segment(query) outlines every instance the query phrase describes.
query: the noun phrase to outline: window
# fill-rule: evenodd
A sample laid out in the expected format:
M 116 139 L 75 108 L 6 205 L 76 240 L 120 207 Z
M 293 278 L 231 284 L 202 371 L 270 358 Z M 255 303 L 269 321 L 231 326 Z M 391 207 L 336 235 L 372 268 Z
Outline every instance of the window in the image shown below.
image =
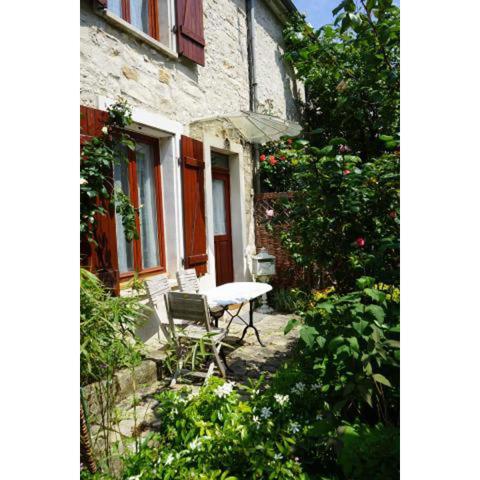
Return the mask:
M 143 273 L 165 271 L 163 233 L 161 177 L 158 140 L 136 134 L 130 134 L 136 141 L 136 148 L 134 152 L 128 151 L 129 163 L 123 161 L 115 165 L 114 174 L 115 187 L 121 189 L 130 199 L 138 212 L 136 222 L 139 239 L 128 242 L 125 237 L 121 216 L 116 213 L 116 227 L 118 262 L 121 278 L 133 275 L 134 271 Z
M 175 49 L 174 35 L 173 37 L 174 13 L 173 0 L 108 0 L 108 10 L 128 22 L 134 27 L 159 41 L 171 49 Z

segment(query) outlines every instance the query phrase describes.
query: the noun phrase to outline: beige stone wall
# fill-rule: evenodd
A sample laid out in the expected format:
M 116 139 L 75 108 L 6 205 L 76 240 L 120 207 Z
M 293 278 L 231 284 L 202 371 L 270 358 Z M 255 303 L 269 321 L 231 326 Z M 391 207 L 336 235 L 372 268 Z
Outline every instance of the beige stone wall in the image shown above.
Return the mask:
M 259 106 L 259 111 L 292 120 L 298 120 L 297 98 L 303 98 L 303 86 L 296 81 L 292 69 L 283 61 L 284 46 L 282 30 L 283 26 L 264 0 L 258 0 L 255 4 L 256 38 L 257 54 L 256 68 L 257 82 L 257 94 Z

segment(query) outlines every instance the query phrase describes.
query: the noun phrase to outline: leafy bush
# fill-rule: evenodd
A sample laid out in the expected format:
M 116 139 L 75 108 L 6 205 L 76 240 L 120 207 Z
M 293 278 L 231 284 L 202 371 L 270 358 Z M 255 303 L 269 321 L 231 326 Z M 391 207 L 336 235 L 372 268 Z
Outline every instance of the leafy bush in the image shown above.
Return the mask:
M 297 358 L 299 371 L 308 379 L 315 379 L 321 386 L 320 390 L 326 403 L 325 407 L 337 418 L 352 421 L 356 418 L 372 423 L 379 421 L 396 425 L 399 415 L 399 289 L 393 289 L 388 293 L 375 287 L 374 278 L 362 277 L 356 281 L 359 290 L 346 295 L 333 295 L 304 314 L 302 320 L 300 353 Z M 286 333 L 300 321 L 292 319 L 286 327 Z
M 282 240 L 294 260 L 301 266 L 311 271 L 310 278 L 322 278 L 322 273 L 327 275 L 340 291 L 347 291 L 354 287 L 354 279 L 361 275 L 370 275 L 387 284 L 399 284 L 399 157 L 395 154 L 387 154 L 365 163 L 357 156 L 349 154 L 344 139 L 335 139 L 322 149 L 311 146 L 306 140 L 297 140 L 291 145 L 279 144 L 280 148 L 275 150 L 277 157 L 285 157 L 279 162 L 290 162 L 294 167 L 291 188 L 297 193 L 289 199 L 283 199 L 284 207 L 266 221 L 278 226 Z M 272 166 L 263 161 L 260 169 L 275 178 L 278 164 Z
M 400 9 L 389 0 L 371 0 L 359 2 L 343 0 L 333 12 L 335 16 L 334 24 L 315 29 L 301 16 L 293 17 L 284 32 L 286 48 L 285 58 L 290 62 L 305 85 L 307 101 L 304 105 L 304 130 L 311 135 L 312 143 L 323 144 L 333 137 L 346 137 L 355 151 L 359 151 L 363 159 L 382 153 L 384 148 L 380 135 L 394 135 L 399 131 L 400 105 Z
M 400 438 L 399 429 L 379 424 L 373 427 L 366 425 L 358 425 L 341 427 L 340 441 L 341 445 L 338 457 L 338 461 L 346 478 L 358 480 L 397 480 L 400 476 Z
M 309 299 L 309 295 L 305 292 L 296 288 L 288 289 L 290 288 L 275 288 L 271 294 L 271 304 L 275 311 L 286 313 L 297 313 L 304 310 L 308 303 Z
M 82 385 L 110 377 L 116 369 L 136 365 L 140 360 L 141 343 L 135 339 L 135 329 L 144 318 L 144 310 L 136 297 L 113 297 L 96 276 L 85 269 L 80 269 L 80 353 L 81 381 Z
M 158 395 L 159 405 L 157 415 L 161 420 L 160 431 L 147 438 L 137 453 L 126 456 L 123 478 L 139 478 L 143 480 L 164 479 L 220 479 L 224 480 L 245 479 L 307 479 L 295 454 L 296 440 L 304 426 L 292 420 L 292 415 L 289 411 L 289 397 L 282 397 L 277 400 L 258 395 L 258 385 L 244 391 L 244 395 L 248 392 L 253 396 L 251 401 L 243 400 L 231 383 L 212 377 L 196 396 L 186 388 L 179 392 L 167 391 Z M 111 478 L 99 475 L 95 478 Z M 91 478 L 85 473 L 85 478 Z

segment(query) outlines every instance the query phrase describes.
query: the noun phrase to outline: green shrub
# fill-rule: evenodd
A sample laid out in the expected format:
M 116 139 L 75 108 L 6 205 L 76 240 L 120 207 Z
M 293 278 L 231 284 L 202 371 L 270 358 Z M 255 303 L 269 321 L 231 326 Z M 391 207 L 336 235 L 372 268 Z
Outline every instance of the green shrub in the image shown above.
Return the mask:
M 399 289 L 384 290 L 386 286 L 376 285 L 373 278 L 363 277 L 356 281 L 359 290 L 346 295 L 333 295 L 304 314 L 301 321 L 292 319 L 286 327 L 286 333 L 297 324 L 301 322 L 300 337 L 300 353 L 297 357 L 298 369 L 306 379 L 313 378 L 321 385 L 320 391 L 328 409 L 339 419 L 353 420 L 358 417 L 368 422 L 374 423 L 378 421 L 389 423 L 397 423 L 399 413 Z
M 344 426 L 341 430 L 340 440 L 341 446 L 339 450 L 338 461 L 346 478 L 358 480 L 398 480 L 400 476 L 400 429 L 379 424 L 373 427 L 365 425 Z
M 292 172 L 291 189 L 296 193 L 290 198 L 283 199 L 281 208 L 276 209 L 273 216 L 265 220 L 266 228 L 272 227 L 279 236 L 294 261 L 308 272 L 307 278 L 320 279 L 335 285 L 338 291 L 346 292 L 355 288 L 355 278 L 361 275 L 372 275 L 379 281 L 399 285 L 399 157 L 395 154 L 385 154 L 377 158 L 362 161 L 359 156 L 347 153 L 344 139 L 334 139 L 321 149 L 310 145 L 307 140 L 295 140 L 291 145 L 282 141 L 270 147 L 278 162 L 273 166 L 266 161 L 261 162 L 260 171 L 274 185 L 277 178 L 283 177 L 283 164 L 289 164 Z M 329 285 L 311 285 L 311 289 Z
M 296 288 L 275 288 L 271 293 L 270 299 L 272 307 L 278 312 L 285 313 L 298 313 L 301 311 L 305 310 L 309 300 L 309 295 L 305 292 Z
M 81 384 L 83 385 L 110 377 L 112 373 L 120 368 L 132 366 L 140 362 L 140 353 L 141 343 L 135 339 L 135 329 L 144 319 L 144 309 L 136 297 L 113 297 L 96 276 L 85 269 L 81 269 L 80 274 L 80 350 Z

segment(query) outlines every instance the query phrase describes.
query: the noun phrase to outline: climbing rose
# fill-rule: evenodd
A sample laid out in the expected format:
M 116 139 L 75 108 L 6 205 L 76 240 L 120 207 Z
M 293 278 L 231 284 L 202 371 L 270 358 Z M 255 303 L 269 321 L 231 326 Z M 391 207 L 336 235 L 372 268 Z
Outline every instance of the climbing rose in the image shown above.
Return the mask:
M 260 162 L 262 162 L 266 160 L 266 155 L 262 154 L 259 158 Z
M 269 158 L 269 162 L 271 165 L 275 165 L 277 162 L 277 161 L 273 155 L 272 154 Z
M 361 237 L 360 237 L 356 239 L 356 243 L 360 248 L 361 246 L 361 248 L 365 246 L 365 239 Z
M 351 171 L 347 169 L 346 168 L 343 172 L 344 175 L 347 175 L 351 173 Z
M 339 152 L 340 154 L 344 154 L 349 152 L 352 150 L 346 145 L 342 145 L 342 143 L 339 147 Z

